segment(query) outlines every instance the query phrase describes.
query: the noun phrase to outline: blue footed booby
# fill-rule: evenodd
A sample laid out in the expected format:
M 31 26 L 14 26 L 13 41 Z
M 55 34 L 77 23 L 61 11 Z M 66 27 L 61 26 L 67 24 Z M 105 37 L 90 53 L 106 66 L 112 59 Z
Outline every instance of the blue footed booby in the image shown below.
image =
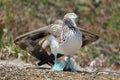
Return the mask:
M 53 66 L 52 69 L 54 71 L 62 71 L 65 67 L 67 64 L 70 67 L 71 71 L 76 71 L 76 70 L 71 63 L 70 59 L 70 55 L 74 54 L 74 53 L 82 47 L 87 44 L 95 41 L 99 38 L 98 36 L 87 31 L 83 29 L 77 27 L 76 23 L 77 19 L 77 15 L 74 13 L 68 13 L 64 16 L 63 20 L 64 21 L 58 20 L 54 23 L 45 27 L 40 28 L 36 30 L 32 31 L 17 37 L 14 41 L 18 46 L 24 50 L 28 51 L 29 53 L 40 60 L 39 66 L 46 63 Z M 64 55 L 68 56 L 68 58 L 67 63 L 65 62 L 60 62 L 59 63 L 58 58 L 62 56 Z

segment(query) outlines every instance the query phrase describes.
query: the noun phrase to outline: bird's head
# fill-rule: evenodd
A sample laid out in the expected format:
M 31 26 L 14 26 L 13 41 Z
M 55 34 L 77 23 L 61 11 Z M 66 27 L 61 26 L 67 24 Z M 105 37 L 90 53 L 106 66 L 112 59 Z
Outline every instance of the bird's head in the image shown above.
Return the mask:
M 68 25 L 70 27 L 77 27 L 76 23 L 78 18 L 78 16 L 74 13 L 67 13 L 64 17 L 63 19 L 64 23 Z

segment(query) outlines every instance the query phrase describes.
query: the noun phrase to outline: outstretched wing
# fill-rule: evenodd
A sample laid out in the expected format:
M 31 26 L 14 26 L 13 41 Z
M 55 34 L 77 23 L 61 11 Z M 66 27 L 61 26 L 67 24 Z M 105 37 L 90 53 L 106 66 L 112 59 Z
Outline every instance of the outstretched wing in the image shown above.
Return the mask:
M 59 37 L 60 33 L 59 35 L 58 29 L 60 29 L 60 27 L 56 27 L 59 25 L 57 24 L 52 25 L 54 24 L 51 25 L 46 27 L 40 28 L 36 30 L 26 33 L 17 37 L 14 41 L 14 43 L 20 47 L 22 49 L 26 51 L 32 55 L 33 56 L 40 60 L 39 65 L 45 64 L 46 63 L 50 65 L 53 65 L 54 63 L 54 56 L 51 52 L 49 43 L 47 42 L 46 37 L 50 35 L 51 34 L 57 37 Z M 62 54 L 58 54 L 58 57 L 62 56 Z M 56 29 L 56 30 L 53 29 L 57 28 Z
M 37 30 L 30 32 L 27 33 L 19 36 L 14 40 L 14 43 L 20 47 L 22 49 L 26 51 L 32 55 L 33 56 L 40 60 L 42 62 L 46 61 L 46 59 L 54 58 L 52 54 L 49 53 L 48 55 L 47 52 L 48 54 L 47 49 L 49 48 L 45 47 L 47 48 L 43 48 L 42 44 L 46 45 L 47 47 L 48 45 L 48 43 L 45 43 L 44 37 L 46 37 L 47 33 L 45 33 L 45 31 L 47 27 L 43 27 L 45 28 L 41 28 Z M 49 63 L 52 64 L 54 63 L 50 61 L 51 62 L 47 61 L 48 65 Z
M 90 32 L 85 30 L 81 28 L 78 29 L 82 32 L 82 38 L 83 44 L 82 42 L 82 47 L 93 42 L 97 41 L 99 38 L 99 36 Z

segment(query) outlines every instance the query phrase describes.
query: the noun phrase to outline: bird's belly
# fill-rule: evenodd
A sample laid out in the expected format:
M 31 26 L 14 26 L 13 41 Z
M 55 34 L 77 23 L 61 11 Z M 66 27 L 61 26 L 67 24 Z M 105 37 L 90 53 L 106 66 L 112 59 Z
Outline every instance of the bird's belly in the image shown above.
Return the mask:
M 62 49 L 63 53 L 67 55 L 70 54 L 74 54 L 75 52 L 79 50 L 82 44 L 82 37 L 81 36 L 77 36 L 74 34 L 72 34 L 67 37 L 66 38 L 62 45 Z

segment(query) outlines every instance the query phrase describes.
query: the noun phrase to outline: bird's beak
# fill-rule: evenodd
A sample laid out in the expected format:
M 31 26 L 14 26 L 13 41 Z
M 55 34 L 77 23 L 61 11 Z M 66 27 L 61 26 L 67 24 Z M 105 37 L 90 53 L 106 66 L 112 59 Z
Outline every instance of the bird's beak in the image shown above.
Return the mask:
M 71 19 L 72 25 L 75 27 L 77 27 L 75 19 Z

